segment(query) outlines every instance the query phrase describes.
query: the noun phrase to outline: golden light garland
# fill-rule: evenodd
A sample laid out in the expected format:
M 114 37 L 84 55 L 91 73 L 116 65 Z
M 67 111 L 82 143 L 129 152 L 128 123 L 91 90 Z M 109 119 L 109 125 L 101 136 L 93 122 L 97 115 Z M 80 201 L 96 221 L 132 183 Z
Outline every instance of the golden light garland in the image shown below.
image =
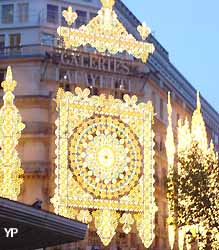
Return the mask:
M 77 87 L 74 94 L 59 89 L 56 100 L 57 104 L 58 117 L 56 121 L 56 167 L 55 171 L 56 175 L 55 181 L 56 185 L 55 194 L 52 200 L 56 213 L 88 223 L 94 222 L 97 232 L 104 245 L 108 245 L 115 234 L 120 223 L 125 234 L 130 232 L 135 222 L 141 239 L 146 248 L 150 246 L 154 238 L 154 219 L 156 208 L 154 196 L 154 140 L 154 133 L 152 129 L 153 115 L 153 108 L 151 102 L 137 104 L 137 97 L 124 96 L 124 101 L 103 95 L 89 97 L 89 89 L 82 90 Z
M 6 79 L 2 82 L 2 86 L 5 93 L 3 97 L 4 104 L 0 110 L 0 197 L 4 197 L 9 199 L 16 200 L 20 192 L 20 187 L 23 181 L 23 170 L 21 167 L 21 162 L 18 156 L 16 149 L 21 133 L 25 126 L 22 122 L 19 112 L 14 104 L 14 96 L 12 92 L 16 86 L 16 82 L 17 81 L 13 80 L 12 73 L 10 65 L 7 69 Z
M 69 5 L 68 9 L 63 11 L 63 16 L 70 27 L 64 27 L 60 26 L 57 31 L 60 37 L 63 37 L 66 48 L 77 48 L 80 46 L 84 46 L 89 45 L 95 48 L 99 52 L 104 52 L 108 51 L 109 53 L 114 54 L 121 53 L 125 51 L 146 63 L 149 54 L 154 52 L 154 45 L 150 43 L 144 42 L 150 33 L 150 29 L 144 24 L 138 26 L 137 29 L 143 41 L 137 41 L 133 35 L 128 33 L 124 26 L 119 20 L 116 13 L 113 9 L 113 5 L 115 4 L 115 0 L 109 1 L 101 0 L 103 7 L 98 11 L 98 15 L 91 20 L 87 25 L 83 25 L 78 29 L 70 28 L 77 18 L 77 13 L 73 11 L 72 7 Z

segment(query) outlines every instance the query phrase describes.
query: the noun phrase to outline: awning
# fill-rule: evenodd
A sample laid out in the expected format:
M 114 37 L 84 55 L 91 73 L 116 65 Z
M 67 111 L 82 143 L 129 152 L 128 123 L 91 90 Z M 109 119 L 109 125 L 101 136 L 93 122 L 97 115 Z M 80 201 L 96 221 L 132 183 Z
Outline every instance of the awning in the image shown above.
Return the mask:
M 27 205 L 17 202 L 2 198 L 0 198 L 0 249 L 3 250 L 20 249 L 24 250 L 28 250 L 58 245 L 83 240 L 85 236 L 87 228 L 87 225 L 82 223 L 59 216 L 52 213 L 37 209 Z

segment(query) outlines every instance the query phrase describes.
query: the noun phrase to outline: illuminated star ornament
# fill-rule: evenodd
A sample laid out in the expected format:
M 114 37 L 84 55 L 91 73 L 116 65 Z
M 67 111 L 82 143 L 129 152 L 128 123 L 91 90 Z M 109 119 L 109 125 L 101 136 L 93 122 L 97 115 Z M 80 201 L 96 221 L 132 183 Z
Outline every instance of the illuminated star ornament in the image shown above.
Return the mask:
M 63 15 L 69 27 L 64 27 L 60 26 L 57 31 L 60 37 L 64 38 L 65 48 L 77 48 L 81 46 L 89 45 L 97 50 L 97 51 L 102 53 L 107 52 L 114 54 L 121 53 L 125 51 L 128 53 L 141 60 L 145 63 L 149 55 L 154 52 L 154 45 L 150 43 L 144 41 L 150 33 L 150 29 L 144 24 L 138 26 L 137 29 L 143 41 L 138 41 L 133 35 L 128 33 L 126 29 L 123 25 L 119 20 L 116 13 L 113 9 L 114 3 L 115 5 L 115 0 L 101 0 L 102 8 L 98 11 L 98 15 L 92 19 L 90 21 L 87 25 L 83 25 L 77 29 L 71 28 L 72 24 L 74 23 L 77 18 L 77 13 L 73 11 L 71 6 L 66 10 L 63 11 Z
M 16 86 L 16 82 L 17 81 L 13 80 L 12 74 L 11 67 L 8 67 L 5 81 L 1 84 L 5 93 L 3 99 L 4 103 L 0 111 L 0 197 L 4 197 L 9 199 L 16 200 L 20 192 L 20 186 L 23 181 L 23 170 L 21 167 L 21 162 L 18 156 L 16 149 L 21 133 L 25 126 L 22 122 L 21 117 L 16 107 L 13 102 L 14 100 L 14 96 L 12 92 Z
M 109 244 L 120 226 L 126 235 L 136 228 L 143 243 L 147 248 L 151 245 L 154 238 L 154 223 L 155 213 L 157 209 L 154 196 L 154 133 L 152 129 L 153 117 L 153 107 L 151 102 L 137 104 L 137 97 L 124 95 L 124 100 L 114 99 L 113 95 L 107 98 L 104 94 L 97 96 L 90 96 L 89 89 L 82 90 L 77 87 L 75 93 L 65 92 L 60 88 L 56 99 L 58 115 L 56 122 L 56 160 L 55 179 L 56 187 L 54 196 L 52 200 L 56 213 L 71 218 L 94 225 L 97 233 L 105 247 Z

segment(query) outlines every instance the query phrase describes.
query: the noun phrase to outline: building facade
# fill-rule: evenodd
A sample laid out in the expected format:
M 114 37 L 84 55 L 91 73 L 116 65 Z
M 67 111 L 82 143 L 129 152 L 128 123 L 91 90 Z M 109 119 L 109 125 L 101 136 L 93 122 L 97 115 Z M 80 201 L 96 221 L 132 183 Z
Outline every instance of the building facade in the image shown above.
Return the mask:
M 137 95 L 139 100 L 145 102 L 149 100 L 153 102 L 156 115 L 154 126 L 156 137 L 155 171 L 156 189 L 155 195 L 159 210 L 156 216 L 156 236 L 151 249 L 161 250 L 168 249 L 167 228 L 167 220 L 168 214 L 165 185 L 165 181 L 168 169 L 165 148 L 165 141 L 167 121 L 167 91 L 171 92 L 173 104 L 173 126 L 177 126 L 177 120 L 187 117 L 190 119 L 196 104 L 196 91 L 192 86 L 179 72 L 170 61 L 168 53 L 154 37 L 150 36 L 148 40 L 154 44 L 156 49 L 145 65 L 126 54 L 113 56 L 100 54 L 89 48 L 81 48 L 77 50 L 65 50 L 60 39 L 57 35 L 57 27 L 60 25 L 67 26 L 61 14 L 63 10 L 72 5 L 78 16 L 74 27 L 79 27 L 94 17 L 101 6 L 99 0 L 40 0 L 36 1 L 26 0 L 2 0 L 0 4 L 0 83 L 4 78 L 7 65 L 11 65 L 14 77 L 18 83 L 15 93 L 16 99 L 16 105 L 19 109 L 26 127 L 22 135 L 18 149 L 25 173 L 25 180 L 19 200 L 30 205 L 37 198 L 43 200 L 43 209 L 54 211 L 49 199 L 53 196 L 54 186 L 55 132 L 56 106 L 54 100 L 58 87 L 62 87 L 66 90 L 73 91 L 76 86 L 90 88 L 92 94 L 97 95 L 101 93 L 110 94 L 118 98 L 122 98 L 124 94 Z M 144 249 L 134 230 L 127 236 L 122 233 L 117 233 L 110 246 L 104 248 L 92 227 L 88 233 L 85 241 L 56 249 L 111 249 L 139 250 Z M 206 122 L 209 138 L 214 140 L 217 150 L 219 145 L 219 115 L 204 98 L 201 98 L 203 114 Z M 121 1 L 117 0 L 115 8 L 119 18 L 126 27 L 136 38 L 141 39 L 135 28 L 140 24 L 138 20 L 126 6 Z M 3 95 L 2 89 L 0 95 Z

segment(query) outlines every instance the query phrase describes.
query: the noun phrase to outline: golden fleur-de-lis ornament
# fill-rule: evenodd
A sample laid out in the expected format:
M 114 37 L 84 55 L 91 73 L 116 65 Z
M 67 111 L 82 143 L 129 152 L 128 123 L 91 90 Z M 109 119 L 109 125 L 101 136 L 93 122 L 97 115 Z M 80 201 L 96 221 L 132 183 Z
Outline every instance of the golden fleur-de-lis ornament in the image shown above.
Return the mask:
M 3 81 L 1 85 L 4 90 L 4 92 L 11 91 L 11 92 L 14 91 L 14 87 L 15 88 L 17 83 L 15 82 L 17 81 L 13 80 L 12 71 L 10 66 L 8 66 L 6 76 L 5 81 Z
M 112 9 L 113 5 L 114 7 L 115 1 L 116 0 L 101 0 L 101 2 L 104 8 L 108 8 Z
M 148 28 L 145 22 L 143 22 L 141 26 L 140 24 L 137 28 L 137 29 L 143 40 L 145 40 L 151 32 L 151 31 L 149 27 Z
M 70 27 L 73 23 L 74 23 L 78 16 L 76 12 L 73 12 L 73 10 L 71 6 L 69 6 L 68 9 L 63 11 L 62 14 L 65 19 L 65 20 Z
M 130 97 L 129 95 L 125 94 L 123 98 L 128 105 L 131 106 L 136 105 L 136 104 L 138 100 L 137 96 L 134 95 Z
M 86 87 L 83 91 L 80 87 L 76 87 L 75 90 L 76 95 L 80 97 L 81 99 L 85 99 L 88 98 L 89 94 L 90 94 L 90 90 L 87 88 Z

